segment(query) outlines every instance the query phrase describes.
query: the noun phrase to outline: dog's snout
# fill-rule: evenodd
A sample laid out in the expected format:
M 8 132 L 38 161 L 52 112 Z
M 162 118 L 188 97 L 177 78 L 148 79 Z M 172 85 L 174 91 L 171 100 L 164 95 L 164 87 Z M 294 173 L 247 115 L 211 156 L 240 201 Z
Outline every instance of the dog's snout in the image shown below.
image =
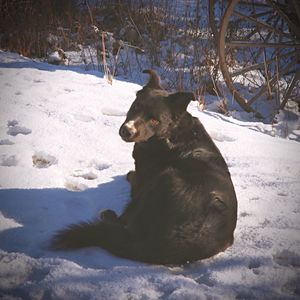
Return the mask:
M 137 131 L 137 130 L 134 125 L 134 121 L 130 121 L 125 123 L 120 127 L 119 133 L 123 140 L 128 141 L 130 141 L 132 137 L 136 135 Z
M 120 136 L 124 139 L 126 139 L 130 138 L 131 134 L 128 128 L 124 125 L 120 128 L 119 132 Z

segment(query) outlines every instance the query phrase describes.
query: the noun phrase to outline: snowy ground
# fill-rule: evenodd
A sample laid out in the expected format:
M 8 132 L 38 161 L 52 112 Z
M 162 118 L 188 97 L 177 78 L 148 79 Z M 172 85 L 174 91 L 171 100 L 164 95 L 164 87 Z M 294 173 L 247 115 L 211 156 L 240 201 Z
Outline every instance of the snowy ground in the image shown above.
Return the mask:
M 80 69 L 59 67 L 32 61 L 11 53 L 0 52 L 0 206 L 0 299 L 228 299 L 300 299 L 300 142 L 274 137 L 270 125 L 259 123 L 238 121 L 212 112 L 199 112 L 196 104 L 191 104 L 188 110 L 202 121 L 228 162 L 239 202 L 238 222 L 233 247 L 215 257 L 189 265 L 169 267 L 148 265 L 114 257 L 101 249 L 88 249 L 71 252 L 51 252 L 46 248 L 53 233 L 68 224 L 93 218 L 101 209 L 110 208 L 121 212 L 129 197 L 129 187 L 124 176 L 133 166 L 131 155 L 133 145 L 124 143 L 118 136 L 118 130 L 125 117 L 126 112 L 140 86 L 122 81 L 115 80 L 112 85 L 107 84 L 100 73 L 86 73 Z

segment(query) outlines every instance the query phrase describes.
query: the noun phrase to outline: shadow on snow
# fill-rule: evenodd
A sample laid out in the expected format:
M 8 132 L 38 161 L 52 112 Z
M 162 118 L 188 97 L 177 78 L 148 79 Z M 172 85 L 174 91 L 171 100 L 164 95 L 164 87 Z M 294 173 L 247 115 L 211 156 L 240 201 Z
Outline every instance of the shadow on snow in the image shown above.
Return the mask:
M 109 208 L 114 210 L 119 214 L 122 212 L 130 196 L 129 186 L 124 176 L 117 176 L 110 182 L 104 183 L 93 189 L 88 189 L 81 192 L 73 192 L 63 189 L 14 189 L 0 190 L 0 210 L 5 218 L 13 219 L 21 225 L 20 227 L 10 228 L 0 232 L 0 241 L 1 249 L 8 252 L 20 252 L 33 257 L 59 257 L 69 259 L 84 266 L 93 266 L 110 267 L 112 263 L 119 265 L 125 264 L 130 266 L 130 262 L 122 259 L 113 258 L 106 252 L 98 248 L 93 248 L 67 252 L 63 251 L 54 252 L 48 249 L 50 241 L 55 232 L 62 229 L 68 225 L 85 221 L 93 220 L 101 210 Z

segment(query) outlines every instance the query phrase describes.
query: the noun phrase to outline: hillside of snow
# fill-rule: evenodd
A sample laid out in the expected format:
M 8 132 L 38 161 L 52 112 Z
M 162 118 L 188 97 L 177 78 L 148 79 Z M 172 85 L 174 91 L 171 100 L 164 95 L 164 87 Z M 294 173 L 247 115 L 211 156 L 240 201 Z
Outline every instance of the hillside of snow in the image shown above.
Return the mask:
M 28 59 L 12 53 L 0 52 L 0 288 L 0 299 L 8 299 L 152 299 L 300 299 L 300 142 L 273 136 L 270 124 L 244 122 L 209 111 L 200 112 L 196 103 L 190 103 L 189 111 L 200 119 L 223 154 L 229 166 L 238 199 L 238 222 L 233 246 L 212 258 L 182 266 L 160 266 L 143 264 L 115 257 L 101 249 L 87 249 L 69 252 L 53 252 L 48 249 L 49 241 L 55 232 L 69 224 L 94 218 L 102 209 L 111 208 L 120 214 L 129 199 L 130 191 L 124 175 L 135 166 L 131 155 L 133 144 L 124 143 L 117 133 L 140 85 L 116 80 L 110 86 L 100 73 L 86 72 L 79 68 L 69 68 L 50 65 Z

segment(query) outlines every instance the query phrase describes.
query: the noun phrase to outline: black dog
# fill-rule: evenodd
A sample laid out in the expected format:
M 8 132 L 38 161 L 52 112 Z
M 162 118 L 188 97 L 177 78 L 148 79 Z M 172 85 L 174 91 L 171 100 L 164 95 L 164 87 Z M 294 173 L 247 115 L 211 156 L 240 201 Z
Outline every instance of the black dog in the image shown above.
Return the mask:
M 146 70 L 150 75 L 150 82 L 139 92 L 128 113 L 126 120 L 120 129 L 120 136 L 127 142 L 135 142 L 133 154 L 136 170 L 128 173 L 127 178 L 132 187 L 132 199 L 122 215 L 118 217 L 112 210 L 102 211 L 101 218 L 93 222 L 73 225 L 57 234 L 53 241 L 53 247 L 57 249 L 72 249 L 93 246 L 99 246 L 118 256 L 150 263 L 169 264 L 180 264 L 210 257 L 224 250 L 233 243 L 233 233 L 236 226 L 237 212 L 237 204 L 235 192 L 227 166 L 220 152 L 198 119 L 190 115 L 186 110 L 190 100 L 195 100 L 194 95 L 186 92 L 168 93 L 160 87 L 159 78 L 153 70 Z

